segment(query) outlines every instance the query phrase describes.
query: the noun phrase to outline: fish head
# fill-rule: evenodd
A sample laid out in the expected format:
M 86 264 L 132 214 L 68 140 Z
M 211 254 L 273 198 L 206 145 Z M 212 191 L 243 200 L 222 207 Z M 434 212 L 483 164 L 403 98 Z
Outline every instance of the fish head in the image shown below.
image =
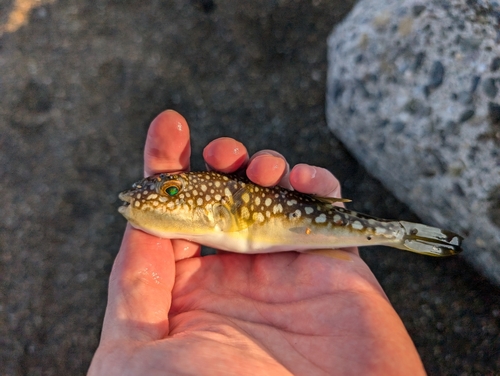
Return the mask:
M 123 201 L 123 205 L 117 210 L 135 227 L 141 229 L 147 232 L 163 236 L 167 236 L 171 233 L 175 233 L 187 225 L 192 226 L 194 208 L 193 201 L 186 189 L 188 185 L 188 177 L 184 174 L 175 174 L 161 173 L 143 179 L 133 184 L 131 189 L 124 191 L 119 194 L 119 198 Z

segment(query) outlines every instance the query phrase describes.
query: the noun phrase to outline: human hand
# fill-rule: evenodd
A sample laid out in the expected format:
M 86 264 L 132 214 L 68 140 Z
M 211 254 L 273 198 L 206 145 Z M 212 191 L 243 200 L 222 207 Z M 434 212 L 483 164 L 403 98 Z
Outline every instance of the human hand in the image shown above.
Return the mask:
M 425 374 L 416 350 L 403 325 L 369 268 L 359 257 L 356 249 L 345 250 L 344 256 L 337 259 L 293 252 L 255 255 L 225 253 L 201 258 L 199 245 L 183 240 L 160 239 L 128 226 L 110 276 L 108 301 L 100 343 L 89 370 L 89 375 L 217 374 L 253 375 L 260 374 L 343 374 Z M 269 186 L 277 183 L 307 193 L 340 197 L 339 182 L 325 169 L 304 165 L 295 166 L 289 173 L 285 159 L 276 152 L 261 151 L 250 159 L 244 145 L 232 139 L 222 138 L 212 142 L 204 149 L 204 157 L 209 168 L 229 173 L 245 166 L 248 177 L 256 183 Z M 174 111 L 165 111 L 156 118 L 149 129 L 145 151 L 145 174 L 189 170 L 189 129 L 184 118 Z

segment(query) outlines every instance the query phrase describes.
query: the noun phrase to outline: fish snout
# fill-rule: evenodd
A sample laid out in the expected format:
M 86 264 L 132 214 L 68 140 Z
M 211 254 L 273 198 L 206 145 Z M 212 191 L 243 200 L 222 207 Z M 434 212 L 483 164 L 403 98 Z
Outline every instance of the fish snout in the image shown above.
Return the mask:
M 118 194 L 119 199 L 123 201 L 122 205 L 118 207 L 118 212 L 124 216 L 127 220 L 131 217 L 131 205 L 133 202 L 133 196 L 130 191 L 124 191 Z
M 131 204 L 133 200 L 132 194 L 130 190 L 128 190 L 120 193 L 119 192 L 118 198 L 124 202 L 124 206 L 127 206 L 127 204 Z

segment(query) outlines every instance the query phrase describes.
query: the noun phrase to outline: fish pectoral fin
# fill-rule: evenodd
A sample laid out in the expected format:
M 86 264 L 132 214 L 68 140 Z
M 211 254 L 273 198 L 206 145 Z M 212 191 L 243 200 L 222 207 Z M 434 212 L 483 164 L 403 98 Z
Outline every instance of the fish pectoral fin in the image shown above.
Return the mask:
M 315 249 L 313 250 L 307 250 L 300 252 L 303 253 L 310 254 L 319 255 L 335 259 L 337 259 L 345 261 L 353 262 L 352 258 L 350 257 L 349 252 L 343 251 L 339 249 Z
M 235 227 L 234 221 L 234 217 L 228 208 L 222 204 L 215 204 L 213 207 L 213 214 L 215 226 L 219 228 L 221 231 L 225 232 L 238 231 Z
M 252 199 L 251 195 L 249 191 L 246 187 L 242 187 L 233 194 L 231 199 L 232 203 L 226 203 L 226 207 L 232 214 L 238 230 L 242 230 L 246 229 L 251 226 L 254 222 L 250 208 L 250 204 L 249 204 Z
M 323 197 L 315 196 L 311 196 L 313 197 L 317 200 L 323 203 L 330 204 L 340 203 L 344 203 L 351 202 L 352 200 L 344 198 Z
M 213 213 L 215 226 L 217 226 L 221 231 L 226 232 L 235 232 L 243 230 L 249 227 L 249 223 L 241 218 L 237 213 L 232 210 L 234 204 L 228 203 L 215 204 L 213 207 Z

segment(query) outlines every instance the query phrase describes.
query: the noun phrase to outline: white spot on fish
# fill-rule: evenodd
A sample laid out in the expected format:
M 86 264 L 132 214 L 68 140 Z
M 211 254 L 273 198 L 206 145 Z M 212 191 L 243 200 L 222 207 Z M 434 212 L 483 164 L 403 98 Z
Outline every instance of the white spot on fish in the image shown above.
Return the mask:
M 167 203 L 166 207 L 169 209 L 174 209 L 175 205 L 174 202 L 170 202 L 168 203 Z
M 152 200 L 158 198 L 158 195 L 156 194 L 150 194 L 147 198 L 148 200 Z
M 359 221 L 354 221 L 351 226 L 352 228 L 356 230 L 360 230 L 364 229 L 364 228 L 363 224 Z
M 205 199 L 207 202 L 211 200 L 211 196 L 210 195 L 206 195 Z
M 220 201 L 222 197 L 221 196 L 220 194 L 216 194 L 214 197 L 216 201 Z
M 324 214 L 320 214 L 319 216 L 315 218 L 315 222 L 318 223 L 325 223 L 326 221 L 326 215 Z
M 265 218 L 263 214 L 259 212 L 255 212 L 254 214 L 253 212 L 252 219 L 255 221 L 262 222 L 266 219 Z
M 296 200 L 288 200 L 287 203 L 288 206 L 292 206 L 298 203 L 297 202 Z
M 255 200 L 255 205 L 260 205 L 261 200 L 260 197 L 256 197 Z
M 265 201 L 265 205 L 268 207 L 272 204 L 272 200 L 271 198 L 267 198 Z
M 247 207 L 242 207 L 240 211 L 241 217 L 244 219 L 249 219 L 250 217 L 250 213 Z
M 135 201 L 134 206 L 136 207 L 140 207 L 140 202 L 139 201 Z
M 207 185 L 203 184 L 202 186 L 201 184 L 201 189 L 204 193 L 207 189 Z
M 269 217 L 270 219 L 271 215 L 270 211 L 266 211 L 265 214 L 268 219 Z
M 140 199 L 142 197 L 141 194 L 142 193 L 138 193 L 136 197 L 138 199 Z
M 192 192 L 193 195 L 196 196 L 198 195 L 198 192 L 195 188 Z
M 221 186 L 221 182 L 220 181 L 216 181 L 215 183 L 215 187 L 219 188 Z
M 198 198 L 196 202 L 198 206 L 202 206 L 203 202 L 203 200 L 200 196 L 200 198 Z
M 334 223 L 338 224 L 338 223 L 342 222 L 342 219 L 340 215 L 334 215 L 333 219 Z
M 283 209 L 282 205 L 280 204 L 276 204 L 273 208 L 273 214 L 282 213 Z
M 304 209 L 307 215 L 309 215 L 313 213 L 314 212 L 314 208 L 310 207 L 305 207 Z
M 244 202 L 247 203 L 249 202 L 250 198 L 249 194 L 245 192 L 241 197 Z
M 167 201 L 168 200 L 167 197 L 162 197 L 164 196 L 160 197 L 159 196 L 159 201 L 163 203 Z

